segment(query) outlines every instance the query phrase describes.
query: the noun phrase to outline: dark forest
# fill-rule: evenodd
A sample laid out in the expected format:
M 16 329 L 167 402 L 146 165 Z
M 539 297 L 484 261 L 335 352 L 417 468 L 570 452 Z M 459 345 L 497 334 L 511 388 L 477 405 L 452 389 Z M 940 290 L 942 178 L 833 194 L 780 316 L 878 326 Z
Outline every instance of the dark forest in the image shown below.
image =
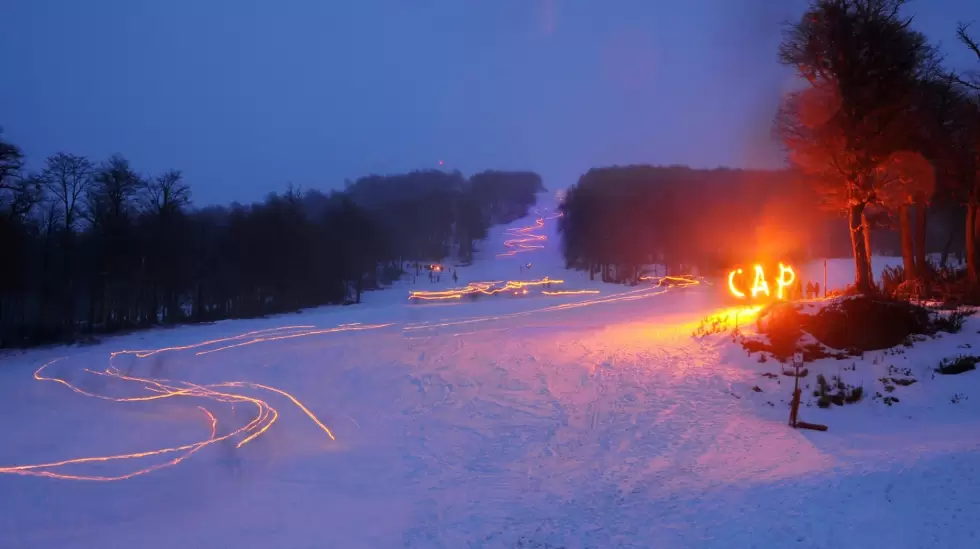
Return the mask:
M 358 303 L 363 291 L 380 287 L 401 275 L 404 261 L 439 261 L 451 255 L 466 263 L 490 226 L 525 216 L 544 185 L 535 173 L 486 171 L 467 178 L 457 172 L 425 171 L 385 176 L 372 175 L 347 183 L 344 190 L 327 193 L 291 188 L 253 204 L 193 208 L 190 188 L 178 170 L 145 177 L 119 155 L 97 164 L 84 157 L 64 153 L 51 156 L 38 173 L 24 173 L 24 153 L 14 144 L 0 140 L 0 242 L 4 266 L 0 273 L 0 347 L 26 346 L 59 341 L 75 341 L 86 336 L 151 326 L 260 316 L 328 304 Z

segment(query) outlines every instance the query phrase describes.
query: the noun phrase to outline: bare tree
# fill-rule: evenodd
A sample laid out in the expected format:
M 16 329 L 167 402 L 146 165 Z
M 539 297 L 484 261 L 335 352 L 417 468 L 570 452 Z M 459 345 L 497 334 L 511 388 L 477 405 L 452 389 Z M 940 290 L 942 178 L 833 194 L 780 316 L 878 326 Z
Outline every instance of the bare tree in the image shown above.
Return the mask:
M 795 162 L 831 193 L 847 212 L 855 263 L 855 287 L 864 294 L 872 290 L 873 282 L 867 238 L 868 222 L 865 209 L 877 201 L 878 180 L 876 168 L 891 154 L 909 143 L 907 121 L 916 85 L 937 67 L 935 52 L 923 35 L 910 29 L 911 20 L 899 15 L 905 0 L 814 0 L 799 22 L 789 27 L 779 52 L 781 62 L 794 68 L 810 85 L 812 92 L 792 96 L 782 110 L 780 126 L 787 147 L 805 160 Z M 804 112 L 809 106 L 815 106 L 814 113 Z
M 957 36 L 962 43 L 977 56 L 978 61 L 980 61 L 980 43 L 969 34 L 969 31 L 971 24 L 962 23 L 958 25 L 957 32 Z M 980 91 L 980 75 L 975 75 L 974 82 L 960 81 L 964 84 L 976 90 Z
M 19 147 L 13 144 L 4 141 L 0 138 L 0 190 L 9 189 L 12 182 L 19 178 L 24 162 L 23 154 Z
M 191 196 L 190 187 L 183 181 L 182 174 L 179 170 L 169 170 L 147 182 L 144 208 L 147 213 L 161 217 L 172 214 L 190 205 Z
M 86 157 L 65 153 L 57 153 L 47 159 L 45 167 L 41 175 L 44 186 L 61 207 L 63 227 L 68 235 L 75 231 L 77 222 L 81 213 L 81 207 L 86 191 L 92 183 L 93 165 Z

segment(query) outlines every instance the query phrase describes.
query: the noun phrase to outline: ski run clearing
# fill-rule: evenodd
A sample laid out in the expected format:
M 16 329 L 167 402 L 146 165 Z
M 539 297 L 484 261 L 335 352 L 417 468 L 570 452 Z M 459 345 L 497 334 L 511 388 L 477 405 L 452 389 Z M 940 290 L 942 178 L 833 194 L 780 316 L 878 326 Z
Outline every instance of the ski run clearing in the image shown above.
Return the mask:
M 322 308 L 292 315 L 148 331 L 107 338 L 90 346 L 55 347 L 0 354 L 0 548 L 25 548 L 539 548 L 980 548 L 980 370 L 944 377 L 933 373 L 941 358 L 980 353 L 980 318 L 971 317 L 961 332 L 919 342 L 915 346 L 810 364 L 799 419 L 830 426 L 826 433 L 787 427 L 792 381 L 774 360 L 759 363 L 725 333 L 694 337 L 704 317 L 734 311 L 718 280 L 689 286 L 603 284 L 563 268 L 555 218 L 543 209 L 540 214 L 494 230 L 471 266 L 457 268 L 459 283 L 451 282 L 452 264 L 431 284 L 425 272 L 367 296 L 362 306 Z M 409 291 L 439 291 L 476 282 L 532 281 L 548 277 L 551 285 L 509 287 L 498 295 L 409 301 Z M 817 373 L 863 387 L 866 398 L 855 404 L 819 409 L 811 394 Z M 852 274 L 851 261 L 830 260 L 830 286 L 842 286 Z M 801 276 L 823 283 L 823 261 L 799 269 Z M 875 257 L 876 274 L 887 263 Z

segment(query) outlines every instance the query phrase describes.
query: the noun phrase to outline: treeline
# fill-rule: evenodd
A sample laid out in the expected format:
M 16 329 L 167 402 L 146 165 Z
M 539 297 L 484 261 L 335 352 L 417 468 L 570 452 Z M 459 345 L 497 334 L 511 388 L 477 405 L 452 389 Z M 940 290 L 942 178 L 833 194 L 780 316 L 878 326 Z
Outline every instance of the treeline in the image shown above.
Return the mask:
M 812 229 L 824 220 L 804 206 L 813 198 L 802 185 L 794 184 L 790 172 L 722 169 L 698 170 L 682 166 L 660 167 L 639 165 L 591 169 L 569 189 L 560 207 L 564 215 L 558 220 L 567 266 L 585 269 L 607 281 L 636 281 L 644 265 L 662 262 L 672 274 L 690 266 L 697 266 L 702 274 L 728 267 L 734 263 L 757 258 L 805 254 L 817 245 L 829 250 L 828 244 L 813 237 Z
M 779 107 L 774 128 L 788 151 L 791 169 L 777 173 L 636 166 L 595 169 L 582 176 L 566 197 L 561 227 L 567 263 L 618 280 L 631 278 L 639 265 L 652 262 L 693 265 L 710 270 L 738 261 L 802 255 L 834 255 L 843 239 L 855 260 L 855 288 L 863 293 L 876 291 L 870 260 L 870 251 L 898 249 L 904 258 L 904 279 L 926 288 L 938 275 L 926 253 L 939 250 L 944 259 L 962 249 L 967 267 L 960 274 L 964 291 L 977 293 L 980 226 L 980 81 L 944 67 L 934 47 L 915 29 L 903 0 L 814 0 L 799 21 L 788 26 L 778 59 L 795 70 L 808 86 L 787 96 Z M 965 24 L 957 30 L 961 44 L 980 59 L 980 46 Z
M 400 276 L 405 261 L 439 261 L 451 255 L 465 261 L 472 255 L 476 241 L 485 236 L 498 209 L 526 212 L 534 203 L 536 192 L 543 189 L 538 175 L 520 172 L 485 172 L 468 179 L 457 172 L 426 171 L 392 176 L 369 176 L 348 183 L 343 191 L 330 192 L 287 190 L 254 204 L 193 208 L 190 187 L 177 170 L 145 177 L 118 155 L 97 165 L 81 155 L 57 154 L 46 159 L 39 173 L 24 173 L 24 155 L 16 145 L 0 140 L 0 348 L 72 340 L 81 336 L 157 325 L 259 316 L 321 305 L 359 302 L 362 291 L 380 286 Z M 491 178 L 493 202 L 487 201 L 486 179 Z

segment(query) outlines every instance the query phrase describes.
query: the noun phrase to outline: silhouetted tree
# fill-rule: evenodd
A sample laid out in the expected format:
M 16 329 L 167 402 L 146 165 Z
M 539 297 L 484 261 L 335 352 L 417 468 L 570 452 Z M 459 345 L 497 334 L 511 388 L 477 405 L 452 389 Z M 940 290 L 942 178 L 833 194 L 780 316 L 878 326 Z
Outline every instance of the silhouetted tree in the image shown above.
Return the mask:
M 980 282 L 978 261 L 980 262 L 980 196 L 980 76 L 973 79 L 959 78 L 960 89 L 958 95 L 956 124 L 953 133 L 953 145 L 950 149 L 954 156 L 954 178 L 958 192 L 957 196 L 966 204 L 965 242 L 969 281 L 975 286 Z M 977 58 L 980 64 L 980 43 L 969 32 L 969 25 L 961 24 L 956 31 L 960 40 Z
M 910 29 L 910 21 L 899 14 L 905 0 L 814 0 L 799 22 L 791 26 L 780 49 L 780 61 L 793 67 L 811 85 L 808 89 L 790 96 L 781 111 L 779 127 L 795 164 L 808 174 L 815 187 L 830 195 L 833 202 L 846 208 L 856 268 L 855 285 L 860 292 L 871 292 L 870 252 L 865 237 L 869 226 L 864 210 L 876 201 L 879 184 L 875 169 L 890 155 L 908 142 L 905 123 L 915 96 L 915 88 L 935 67 L 933 51 L 923 35 Z

